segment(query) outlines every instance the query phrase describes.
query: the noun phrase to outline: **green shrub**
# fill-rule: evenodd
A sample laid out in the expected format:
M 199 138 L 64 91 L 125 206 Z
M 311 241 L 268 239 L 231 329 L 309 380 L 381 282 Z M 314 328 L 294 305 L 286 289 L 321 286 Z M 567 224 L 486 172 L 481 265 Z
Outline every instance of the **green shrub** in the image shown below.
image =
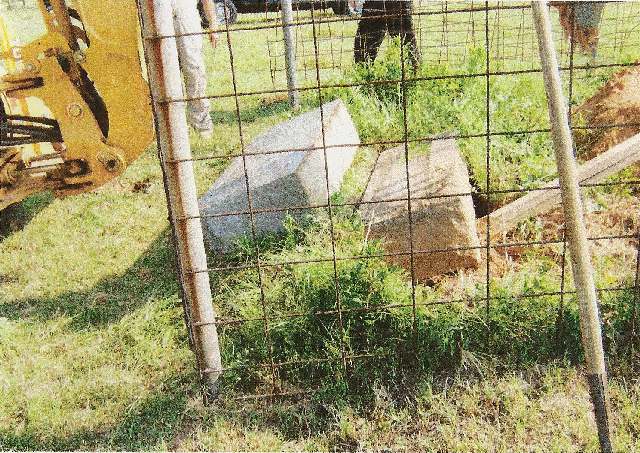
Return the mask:
M 508 370 L 561 359 L 578 362 L 581 358 L 578 312 L 573 296 L 566 296 L 561 310 L 559 296 L 539 296 L 557 291 L 559 282 L 549 267 L 556 264 L 535 261 L 535 272 L 523 272 L 514 277 L 491 280 L 491 303 L 484 302 L 485 288 L 481 285 L 469 291 L 470 299 L 481 302 L 438 302 L 447 298 L 436 288 L 417 287 L 415 318 L 410 280 L 405 270 L 388 264 L 377 256 L 383 251 L 377 242 L 365 242 L 364 228 L 354 215 L 339 211 L 334 220 L 339 235 L 336 245 L 336 256 L 364 256 L 357 260 L 338 260 L 334 269 L 327 219 L 317 219 L 302 232 L 295 222 L 289 221 L 288 232 L 264 255 L 263 263 L 308 262 L 263 267 L 264 305 L 257 271 L 243 271 L 214 282 L 214 287 L 222 288 L 218 296 L 225 301 L 225 317 L 250 319 L 224 331 L 223 336 L 224 363 L 239 370 L 225 374 L 225 384 L 247 392 L 268 391 L 273 383 L 271 361 L 276 364 L 276 381 L 282 390 L 317 388 L 321 394 L 363 402 L 374 397 L 373 389 L 382 386 L 398 393 L 435 373 L 482 367 L 492 363 L 497 369 Z M 607 296 L 603 303 L 603 318 L 610 321 L 605 332 L 611 353 L 616 353 L 632 329 L 633 301 L 628 293 Z M 264 310 L 267 314 L 268 333 L 265 333 Z

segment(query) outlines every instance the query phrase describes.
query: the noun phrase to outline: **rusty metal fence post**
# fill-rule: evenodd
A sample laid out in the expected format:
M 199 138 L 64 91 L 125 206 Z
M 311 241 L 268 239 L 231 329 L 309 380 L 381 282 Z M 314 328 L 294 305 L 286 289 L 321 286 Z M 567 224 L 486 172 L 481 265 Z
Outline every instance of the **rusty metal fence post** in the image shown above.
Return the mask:
M 295 40 L 293 28 L 293 17 L 292 0 L 281 0 L 281 12 L 285 52 L 285 59 L 287 75 L 287 79 L 289 98 L 290 103 L 293 109 L 298 109 L 300 104 L 299 97 L 299 93 L 297 89 L 296 60 Z
M 594 409 L 601 448 L 603 452 L 613 452 L 607 389 L 607 378 L 598 303 L 581 198 L 577 175 L 576 161 L 573 152 L 573 140 L 568 117 L 567 105 L 562 90 L 559 67 L 552 34 L 552 26 L 546 0 L 532 2 L 532 6 L 548 103 L 552 137 L 558 170 L 566 227 L 567 241 L 570 252 L 574 279 L 579 305 L 581 334 L 587 369 L 587 377 Z
M 180 279 L 190 326 L 199 371 L 203 385 L 205 401 L 209 401 L 217 392 L 217 381 L 222 369 L 215 314 L 213 305 L 197 196 L 195 178 L 186 117 L 185 102 L 176 100 L 183 99 L 182 80 L 178 62 L 178 54 L 170 1 L 140 0 L 138 4 L 141 13 L 143 42 L 148 68 L 148 74 L 152 95 L 159 151 L 164 173 L 170 215 L 176 241 Z

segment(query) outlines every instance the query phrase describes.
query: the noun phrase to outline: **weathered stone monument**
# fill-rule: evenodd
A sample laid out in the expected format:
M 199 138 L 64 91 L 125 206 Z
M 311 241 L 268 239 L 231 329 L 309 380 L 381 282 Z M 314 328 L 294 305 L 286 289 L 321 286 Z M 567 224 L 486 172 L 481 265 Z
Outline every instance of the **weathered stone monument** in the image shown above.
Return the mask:
M 432 141 L 430 153 L 408 160 L 413 238 L 414 268 L 417 279 L 423 281 L 435 276 L 463 269 L 477 268 L 481 261 L 480 246 L 476 228 L 476 222 L 467 167 L 453 139 Z M 404 145 L 382 152 L 375 167 L 361 205 L 360 212 L 370 231 L 370 236 L 382 240 L 387 254 L 405 253 L 407 254 L 387 257 L 388 261 L 398 264 L 410 271 L 410 238 L 407 181 L 407 175 Z
M 327 190 L 327 173 L 329 194 L 335 193 L 339 188 L 345 173 L 351 165 L 360 142 L 357 131 L 342 100 L 335 100 L 274 127 L 258 137 L 245 149 L 246 156 L 237 156 L 200 201 L 200 207 L 205 235 L 210 246 L 219 251 L 226 252 L 238 238 L 245 236 L 252 237 L 252 231 L 245 173 L 245 164 L 257 236 L 282 231 L 284 218 L 289 214 L 299 219 L 307 210 L 294 208 L 326 205 L 328 197 Z

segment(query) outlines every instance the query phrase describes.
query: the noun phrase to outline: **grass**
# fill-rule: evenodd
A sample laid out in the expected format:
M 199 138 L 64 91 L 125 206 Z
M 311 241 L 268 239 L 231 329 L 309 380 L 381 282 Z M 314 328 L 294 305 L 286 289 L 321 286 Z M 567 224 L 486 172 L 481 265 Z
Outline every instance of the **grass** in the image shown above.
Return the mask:
M 381 246 L 368 240 L 358 215 L 343 207 L 333 213 L 339 255 L 367 255 L 368 260 L 340 261 L 337 268 L 342 319 L 331 313 L 336 307 L 333 263 L 267 267 L 263 276 L 271 351 L 260 320 L 221 328 L 225 364 L 233 368 L 222 379 L 224 397 L 212 408 L 203 408 L 184 324 L 159 166 L 153 149 L 148 151 L 118 180 L 93 193 L 61 200 L 41 193 L 5 214 L 0 250 L 0 449 L 24 450 L 116 449 L 121 450 L 335 450 L 384 449 L 419 451 L 597 451 L 597 441 L 581 364 L 576 301 L 571 293 L 560 299 L 562 244 L 503 251 L 491 257 L 491 302 L 487 307 L 484 271 L 468 272 L 416 288 L 416 312 L 406 272 L 375 257 Z M 396 83 L 372 88 L 327 89 L 320 92 L 324 101 L 338 96 L 346 100 L 363 141 L 402 138 L 402 103 L 407 100 L 410 138 L 456 129 L 463 133 L 484 132 L 485 79 L 480 78 L 412 83 L 403 94 Z M 640 385 L 637 380 L 638 342 L 634 336 L 637 305 L 633 291 L 602 292 L 603 320 L 612 379 L 612 401 L 618 450 L 638 451 Z M 549 139 L 545 134 L 508 135 L 491 140 L 492 189 L 532 187 L 554 176 Z M 490 80 L 492 130 L 543 128 L 547 119 L 539 76 L 525 75 Z M 326 213 L 319 213 L 302 223 L 290 222 L 284 236 L 264 239 L 262 261 L 271 263 L 330 257 L 330 235 Z M 591 235 L 635 234 L 639 225 L 635 192 L 601 188 L 588 193 L 589 227 Z M 254 319 L 263 316 L 258 273 L 248 270 L 212 274 L 215 304 L 223 319 Z M 274 30 L 252 30 L 232 35 L 239 92 L 272 88 L 267 43 Z M 593 243 L 598 287 L 625 287 L 633 284 L 637 244 L 627 238 Z M 211 103 L 217 132 L 211 142 L 192 137 L 195 155 L 232 154 L 241 150 L 234 98 L 218 98 Z M 290 117 L 284 93 L 239 97 L 245 143 L 273 124 Z M 350 67 L 323 73 L 324 81 L 348 82 L 399 77 L 398 45 L 388 44 L 379 62 L 368 70 Z M 233 92 L 225 39 L 216 51 L 206 48 L 211 94 Z M 363 148 L 335 201 L 357 199 L 378 147 Z M 484 71 L 483 50 L 468 48 L 459 64 L 428 64 L 420 68 L 421 77 Z M 233 400 L 272 390 L 271 360 L 292 363 L 279 368 L 278 381 L 282 390 L 316 389 L 307 397 L 268 404 L 268 400 Z M 507 240 L 542 240 L 558 232 L 557 213 L 522 224 Z M 478 187 L 486 187 L 484 137 L 460 142 Z M 197 161 L 198 189 L 204 191 L 226 166 L 227 158 Z M 37 11 L 29 9 L 2 12 L 21 37 L 34 35 L 28 21 Z M 576 87 L 576 103 L 590 95 L 607 77 L 606 71 L 590 71 Z M 226 263 L 249 261 L 251 244 L 244 243 Z M 318 106 L 318 91 L 304 91 L 303 108 Z M 570 269 L 566 269 L 565 290 L 572 291 Z M 342 357 L 372 355 L 343 364 Z M 145 191 L 134 188 L 141 181 L 150 181 Z M 243 16 L 244 26 L 257 16 Z M 632 59 L 633 49 L 619 58 Z M 281 74 L 274 86 L 283 87 Z

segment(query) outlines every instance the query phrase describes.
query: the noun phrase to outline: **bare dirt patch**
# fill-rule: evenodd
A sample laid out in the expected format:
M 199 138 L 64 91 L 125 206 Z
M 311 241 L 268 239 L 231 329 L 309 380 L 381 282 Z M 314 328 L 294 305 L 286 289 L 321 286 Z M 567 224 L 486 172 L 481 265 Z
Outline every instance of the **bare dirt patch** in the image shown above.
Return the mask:
M 574 114 L 579 123 L 583 123 L 588 128 L 575 131 L 575 141 L 578 154 L 581 159 L 590 159 L 606 151 L 615 145 L 627 139 L 640 132 L 640 66 L 636 66 L 617 73 L 593 96 L 576 109 Z

